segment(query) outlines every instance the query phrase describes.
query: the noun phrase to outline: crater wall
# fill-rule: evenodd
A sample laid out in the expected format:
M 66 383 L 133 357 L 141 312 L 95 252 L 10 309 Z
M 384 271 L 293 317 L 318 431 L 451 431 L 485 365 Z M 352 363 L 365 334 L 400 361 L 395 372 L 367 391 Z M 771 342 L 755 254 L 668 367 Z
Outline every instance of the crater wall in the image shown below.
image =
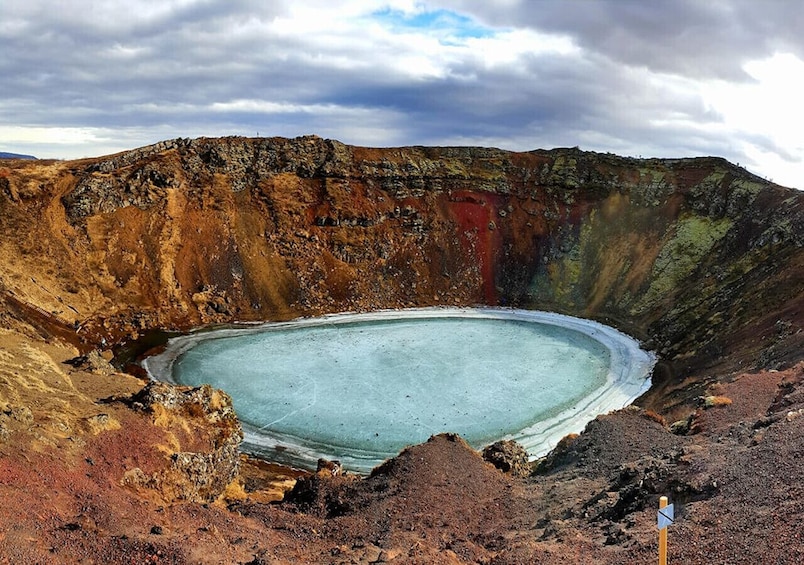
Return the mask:
M 24 319 L 36 332 L 66 332 L 88 347 L 120 343 L 156 328 L 181 330 L 202 324 L 285 319 L 328 312 L 438 305 L 494 305 L 547 310 L 599 320 L 640 338 L 666 362 L 657 389 L 712 371 L 781 367 L 801 358 L 804 267 L 803 193 L 774 185 L 720 158 L 636 159 L 570 149 L 511 152 L 486 148 L 361 148 L 312 136 L 294 139 L 264 138 L 178 139 L 107 157 L 67 162 L 0 161 L 0 279 L 3 319 L 10 325 Z

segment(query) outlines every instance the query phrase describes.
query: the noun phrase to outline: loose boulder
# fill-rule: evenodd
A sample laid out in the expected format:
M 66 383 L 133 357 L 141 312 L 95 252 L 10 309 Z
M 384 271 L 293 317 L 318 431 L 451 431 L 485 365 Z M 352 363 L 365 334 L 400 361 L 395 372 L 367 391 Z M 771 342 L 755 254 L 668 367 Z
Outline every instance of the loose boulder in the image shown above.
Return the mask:
M 484 448 L 482 453 L 483 459 L 491 463 L 503 472 L 514 476 L 523 477 L 530 475 L 531 471 L 527 453 L 523 447 L 515 441 L 509 440 L 500 440 Z

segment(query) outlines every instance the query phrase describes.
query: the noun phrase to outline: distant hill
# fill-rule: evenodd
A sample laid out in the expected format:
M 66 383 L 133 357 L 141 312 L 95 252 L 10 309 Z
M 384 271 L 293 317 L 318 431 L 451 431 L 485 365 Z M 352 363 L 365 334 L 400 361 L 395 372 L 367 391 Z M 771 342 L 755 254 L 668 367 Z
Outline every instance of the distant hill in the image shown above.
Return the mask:
M 20 154 L 5 152 L 0 152 L 0 159 L 28 159 L 33 160 L 37 159 L 36 157 L 29 155 Z

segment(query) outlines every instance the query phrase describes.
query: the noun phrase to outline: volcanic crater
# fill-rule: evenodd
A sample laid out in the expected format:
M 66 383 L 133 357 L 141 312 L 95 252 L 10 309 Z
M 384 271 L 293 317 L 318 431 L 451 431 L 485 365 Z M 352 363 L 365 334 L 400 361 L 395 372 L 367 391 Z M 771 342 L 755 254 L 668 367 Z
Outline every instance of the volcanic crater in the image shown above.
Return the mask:
M 804 298 L 804 193 L 775 185 L 719 158 L 636 159 L 569 148 L 520 152 L 464 147 L 362 148 L 312 136 L 294 139 L 262 138 L 176 139 L 106 157 L 69 161 L 0 160 L 0 498 L 0 556 L 9 562 L 332 563 L 646 563 L 655 560 L 657 497 L 667 494 L 677 505 L 678 520 L 671 528 L 671 560 L 686 563 L 798 563 L 804 557 L 800 539 L 804 394 Z M 481 456 L 455 435 L 445 434 L 408 448 L 363 479 L 324 462 L 317 473 L 306 473 L 247 458 L 237 450 L 243 434 L 226 393 L 207 387 L 192 389 L 148 381 L 128 359 L 163 336 L 203 326 L 413 307 L 480 305 L 550 311 L 600 321 L 633 336 L 659 355 L 652 388 L 628 408 L 600 416 L 534 465 L 523 464 L 515 445 L 500 445 Z

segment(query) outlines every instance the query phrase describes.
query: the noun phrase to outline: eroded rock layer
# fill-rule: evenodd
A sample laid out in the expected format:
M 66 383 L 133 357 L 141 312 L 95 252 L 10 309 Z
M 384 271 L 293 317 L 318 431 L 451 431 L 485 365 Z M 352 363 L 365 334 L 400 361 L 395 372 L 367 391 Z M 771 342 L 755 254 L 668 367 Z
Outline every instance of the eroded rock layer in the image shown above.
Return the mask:
M 790 360 L 790 343 L 800 344 L 802 273 L 802 195 L 774 185 L 718 158 L 639 160 L 567 149 L 515 153 L 483 148 L 428 148 L 366 149 L 314 137 L 294 139 L 179 139 L 105 158 L 75 162 L 43 164 L 15 162 L 1 168 L 2 230 L 4 267 L 0 282 L 7 300 L 40 309 L 108 344 L 153 328 L 185 328 L 203 323 L 287 318 L 324 312 L 446 304 L 488 304 L 552 310 L 606 321 L 645 340 L 681 373 L 725 361 L 771 367 Z

